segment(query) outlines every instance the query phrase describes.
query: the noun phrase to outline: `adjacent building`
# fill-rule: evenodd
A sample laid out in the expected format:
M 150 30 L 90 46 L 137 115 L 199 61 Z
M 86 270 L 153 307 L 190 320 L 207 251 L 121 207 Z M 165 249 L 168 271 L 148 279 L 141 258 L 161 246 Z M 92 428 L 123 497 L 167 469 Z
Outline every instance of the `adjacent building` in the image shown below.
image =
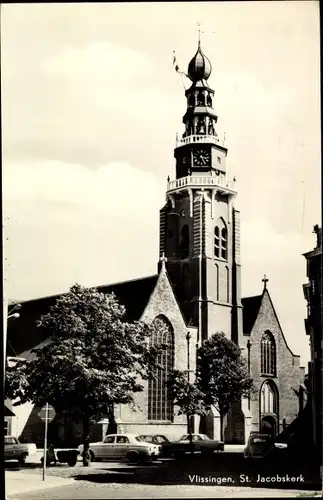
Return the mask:
M 312 436 L 313 444 L 322 452 L 322 385 L 323 375 L 322 366 L 322 350 L 323 344 L 322 319 L 322 228 L 315 224 L 313 232 L 316 234 L 316 244 L 315 248 L 303 254 L 306 260 L 306 266 L 308 282 L 303 285 L 304 295 L 307 302 L 307 317 L 305 320 L 305 328 L 310 340 L 311 358 L 308 367 L 309 378 L 308 385 L 310 395 L 310 399 L 312 419 Z

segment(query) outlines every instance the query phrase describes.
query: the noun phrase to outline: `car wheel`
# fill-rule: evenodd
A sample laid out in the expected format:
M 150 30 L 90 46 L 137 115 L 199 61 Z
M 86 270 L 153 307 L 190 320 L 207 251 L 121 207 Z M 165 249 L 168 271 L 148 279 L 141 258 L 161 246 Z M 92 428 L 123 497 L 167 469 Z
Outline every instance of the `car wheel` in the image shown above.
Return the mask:
M 130 463 L 139 463 L 140 459 L 139 453 L 135 452 L 136 451 L 132 451 L 127 454 L 127 458 Z
M 27 456 L 26 452 L 25 454 L 24 452 L 19 458 L 19 464 L 23 465 L 24 464 L 25 464 Z

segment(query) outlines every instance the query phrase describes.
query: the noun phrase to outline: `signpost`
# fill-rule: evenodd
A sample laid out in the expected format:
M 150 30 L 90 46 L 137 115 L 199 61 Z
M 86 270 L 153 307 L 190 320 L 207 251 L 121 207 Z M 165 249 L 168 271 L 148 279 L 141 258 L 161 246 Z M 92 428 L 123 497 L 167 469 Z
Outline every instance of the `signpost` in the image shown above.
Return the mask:
M 47 402 L 45 406 L 43 406 L 39 413 L 40 418 L 45 422 L 44 446 L 43 468 L 43 481 L 45 481 L 46 474 L 46 470 L 47 448 L 47 443 L 48 423 L 49 423 L 55 418 L 56 412 L 55 414 L 55 409 L 51 406 Z

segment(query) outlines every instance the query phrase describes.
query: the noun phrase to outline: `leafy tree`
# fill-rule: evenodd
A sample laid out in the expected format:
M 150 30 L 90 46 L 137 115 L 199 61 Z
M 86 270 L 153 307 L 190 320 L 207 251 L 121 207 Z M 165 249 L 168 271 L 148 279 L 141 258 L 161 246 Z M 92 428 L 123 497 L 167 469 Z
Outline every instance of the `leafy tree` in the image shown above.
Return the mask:
M 114 294 L 105 295 L 93 288 L 85 288 L 75 284 L 66 295 L 61 296 L 45 315 L 41 317 L 38 326 L 42 328 L 51 340 L 47 345 L 32 350 L 35 356 L 30 360 L 20 360 L 13 367 L 7 366 L 5 391 L 6 397 L 16 401 L 15 406 L 29 401 L 40 407 L 47 401 L 54 407 L 57 413 L 64 414 L 75 421 L 83 423 L 83 442 L 84 446 L 83 465 L 89 465 L 90 459 L 89 452 L 90 424 L 106 416 L 114 418 L 113 409 L 115 404 L 127 404 L 134 405 L 134 394 L 143 390 L 142 380 L 153 377 L 156 370 L 156 362 L 160 347 L 151 345 L 149 340 L 155 326 L 139 322 L 128 323 L 125 319 L 125 308 L 119 304 Z
M 205 404 L 208 406 L 213 405 L 218 411 L 220 415 L 220 428 L 221 440 L 223 440 L 223 424 L 224 418 L 229 410 L 231 404 L 237 401 L 240 401 L 241 397 L 249 395 L 253 388 L 253 381 L 248 375 L 245 361 L 241 354 L 241 349 L 232 341 L 226 337 L 224 333 L 216 333 L 204 342 L 197 352 L 197 383 L 199 388 L 205 395 Z
M 169 375 L 166 383 L 168 388 L 168 393 L 169 397 L 178 408 L 178 414 L 182 414 L 186 415 L 187 421 L 187 428 L 189 436 L 191 449 L 192 449 L 192 439 L 191 418 L 195 415 L 201 415 L 205 414 L 206 410 L 204 402 L 205 394 L 199 389 L 195 383 L 190 383 L 187 376 L 187 373 L 179 370 L 173 370 Z

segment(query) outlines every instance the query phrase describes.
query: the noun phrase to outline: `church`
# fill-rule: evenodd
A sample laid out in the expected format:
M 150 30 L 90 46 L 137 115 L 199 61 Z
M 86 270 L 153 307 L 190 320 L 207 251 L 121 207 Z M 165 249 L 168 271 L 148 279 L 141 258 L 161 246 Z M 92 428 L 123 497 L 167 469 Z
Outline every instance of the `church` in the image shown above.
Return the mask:
M 136 396 L 137 411 L 125 406 L 118 407 L 115 414 L 119 432 L 142 433 L 148 434 L 157 433 L 176 439 L 186 432 L 186 417 L 177 414 L 167 395 L 165 381 L 172 368 L 195 372 L 196 349 L 215 332 L 223 332 L 241 348 L 256 389 L 249 398 L 234 406 L 224 421 L 225 443 L 245 443 L 251 431 L 264 431 L 276 436 L 292 422 L 302 408 L 303 400 L 299 396 L 299 389 L 304 380 L 304 368 L 300 368 L 300 357 L 292 353 L 286 341 L 269 292 L 267 278 L 259 279 L 259 289 L 253 297 L 241 297 L 240 214 L 235 205 L 236 196 L 235 183 L 227 178 L 227 148 L 217 132 L 217 116 L 214 107 L 214 92 L 209 83 L 212 67 L 199 42 L 197 52 L 189 63 L 187 72 L 191 85 L 185 92 L 187 106 L 183 119 L 185 131 L 177 141 L 174 152 L 175 162 L 175 179 L 168 178 L 165 204 L 160 211 L 158 271 L 156 275 L 120 283 L 98 286 L 98 290 L 105 293 L 114 292 L 120 303 L 126 307 L 128 320 L 159 321 L 166 326 L 164 337 L 152 340 L 168 344 L 161 361 L 165 369 L 160 371 L 156 380 L 145 382 L 145 390 Z M 36 321 L 56 301 L 57 295 L 23 302 L 20 318 L 8 324 L 8 356 L 29 357 L 31 349 L 47 341 L 40 329 L 36 329 Z M 8 418 L 11 433 L 37 443 L 37 436 L 43 434 L 43 424 L 36 409 L 29 404 L 28 408 L 10 407 L 15 415 Z M 81 443 L 81 431 L 73 424 L 63 423 L 58 417 L 49 425 L 57 445 Z M 220 419 L 214 408 L 213 414 L 203 421 L 203 431 L 213 438 L 220 438 Z M 107 431 L 107 420 L 97 424 L 95 439 L 100 439 Z M 196 417 L 194 423 L 195 432 L 202 430 L 202 422 Z

